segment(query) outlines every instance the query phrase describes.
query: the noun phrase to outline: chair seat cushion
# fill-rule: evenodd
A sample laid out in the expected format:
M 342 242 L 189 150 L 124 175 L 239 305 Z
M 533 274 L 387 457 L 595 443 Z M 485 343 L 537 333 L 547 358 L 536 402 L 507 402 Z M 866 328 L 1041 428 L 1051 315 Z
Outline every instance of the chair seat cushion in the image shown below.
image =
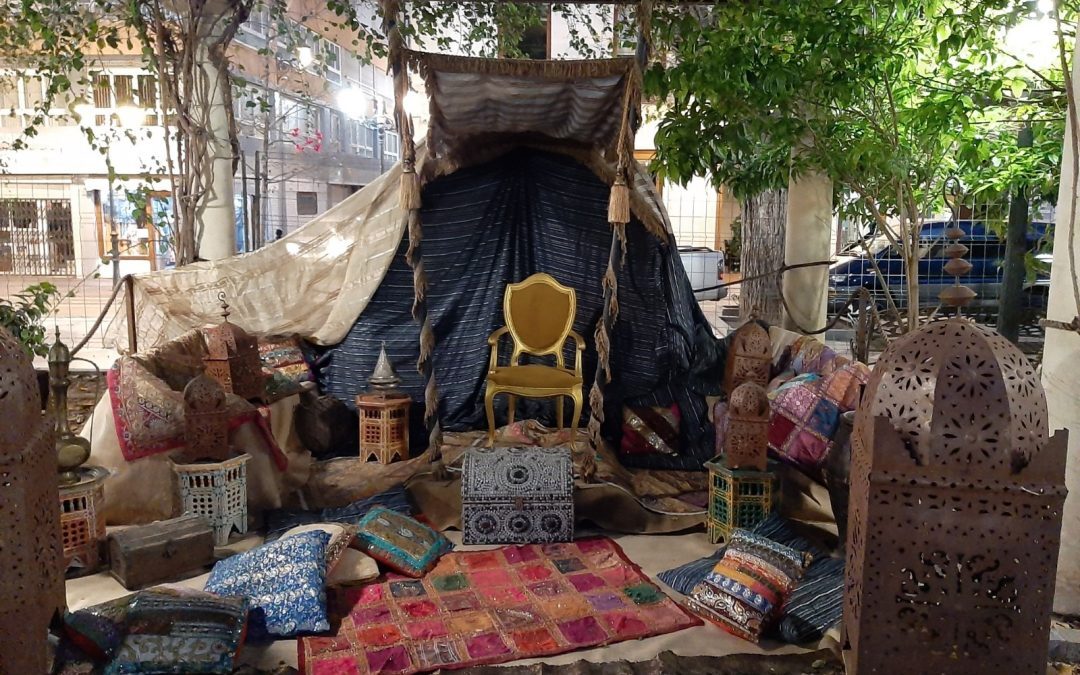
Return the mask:
M 529 365 L 500 367 L 489 373 L 487 378 L 489 382 L 501 387 L 527 387 L 545 389 L 568 389 L 579 384 L 583 381 L 572 372 L 554 367 L 536 364 Z

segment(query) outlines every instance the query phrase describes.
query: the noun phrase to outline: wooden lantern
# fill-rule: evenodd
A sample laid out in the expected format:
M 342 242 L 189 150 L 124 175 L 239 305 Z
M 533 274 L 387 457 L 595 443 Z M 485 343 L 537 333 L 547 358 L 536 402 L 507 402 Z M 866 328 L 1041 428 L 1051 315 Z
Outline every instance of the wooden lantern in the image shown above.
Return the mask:
M 724 455 L 728 466 L 733 469 L 752 469 L 758 471 L 765 471 L 767 467 L 768 428 L 770 415 L 770 408 L 765 389 L 759 384 L 752 382 L 745 382 L 737 387 L 731 394 L 728 406 L 728 427 L 724 443 Z
M 730 397 L 735 388 L 745 382 L 753 382 L 764 387 L 768 385 L 772 363 L 772 346 L 768 330 L 755 320 L 750 320 L 738 329 L 732 337 L 725 365 L 724 391 Z
M 181 460 L 191 462 L 202 460 L 224 461 L 230 457 L 230 450 L 228 440 L 228 412 L 226 408 L 226 395 L 220 383 L 205 373 L 192 379 L 184 389 L 184 419 L 186 448 L 180 455 Z
M 204 329 L 208 353 L 204 360 L 206 374 L 216 380 L 226 392 L 235 394 L 245 399 L 259 399 L 265 395 L 265 380 L 259 355 L 257 339 L 249 334 L 242 328 L 228 321 L 229 311 L 222 294 L 223 322 L 217 326 Z
M 383 464 L 389 464 L 396 459 L 409 459 L 409 410 L 411 399 L 408 394 L 398 391 L 383 391 L 360 394 L 356 397 L 357 410 L 359 419 L 360 457 L 368 461 L 374 459 Z

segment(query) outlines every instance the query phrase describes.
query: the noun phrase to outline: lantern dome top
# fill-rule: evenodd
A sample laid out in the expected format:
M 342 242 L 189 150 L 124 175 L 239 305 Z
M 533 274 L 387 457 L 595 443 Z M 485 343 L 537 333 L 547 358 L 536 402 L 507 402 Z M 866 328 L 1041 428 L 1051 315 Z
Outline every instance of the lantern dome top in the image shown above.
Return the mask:
M 878 447 L 873 443 L 874 417 L 886 417 L 904 444 L 907 456 L 874 459 L 874 466 L 895 468 L 934 467 L 936 471 L 973 477 L 1004 478 L 1022 471 L 1048 441 L 1048 423 L 1045 393 L 1032 365 L 1016 346 L 992 330 L 960 317 L 931 323 L 892 342 L 882 354 L 873 371 L 862 400 L 855 431 L 868 449 Z
M 0 453 L 15 455 L 23 452 L 25 444 L 29 441 L 31 425 L 27 422 L 41 416 L 40 407 L 41 396 L 32 364 L 21 344 L 6 330 L 0 327 L 0 418 L 7 420 L 21 420 L 19 424 L 0 424 Z
M 744 417 L 749 416 L 758 417 L 768 414 L 770 407 L 768 398 L 765 389 L 756 383 L 752 382 L 745 382 L 735 388 L 729 398 L 730 415 Z
M 771 354 L 771 342 L 768 330 L 757 321 L 750 320 L 738 329 L 734 338 L 734 347 L 739 354 L 752 354 L 766 356 Z
M 184 389 L 183 395 L 186 406 L 191 410 L 197 412 L 206 412 L 221 409 L 226 404 L 226 393 L 220 384 L 213 378 L 203 373 L 190 380 Z

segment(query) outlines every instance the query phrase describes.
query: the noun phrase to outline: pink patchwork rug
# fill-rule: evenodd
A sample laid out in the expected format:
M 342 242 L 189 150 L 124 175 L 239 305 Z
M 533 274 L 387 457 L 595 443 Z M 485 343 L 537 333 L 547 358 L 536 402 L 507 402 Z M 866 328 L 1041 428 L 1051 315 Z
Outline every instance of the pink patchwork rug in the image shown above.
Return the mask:
M 302 638 L 298 643 L 300 672 L 317 675 L 409 674 L 547 656 L 628 640 L 663 634 L 702 624 L 655 587 L 612 539 L 593 538 L 565 544 L 508 546 L 492 550 L 448 553 L 423 580 L 390 575 L 386 581 L 357 588 L 331 591 L 331 610 L 335 636 Z

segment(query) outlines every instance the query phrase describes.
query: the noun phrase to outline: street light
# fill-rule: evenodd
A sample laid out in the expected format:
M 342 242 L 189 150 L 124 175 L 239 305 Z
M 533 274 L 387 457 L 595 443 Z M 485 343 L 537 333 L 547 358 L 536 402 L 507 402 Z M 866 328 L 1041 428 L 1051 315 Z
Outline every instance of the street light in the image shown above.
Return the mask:
M 312 48 L 307 46 L 302 46 L 297 48 L 297 52 L 296 53 L 298 62 L 301 67 L 306 68 L 310 66 L 314 61 L 314 54 Z
M 339 108 L 351 119 L 360 119 L 366 117 L 366 110 L 370 104 L 369 97 L 358 87 L 350 86 L 337 91 L 336 100 Z

